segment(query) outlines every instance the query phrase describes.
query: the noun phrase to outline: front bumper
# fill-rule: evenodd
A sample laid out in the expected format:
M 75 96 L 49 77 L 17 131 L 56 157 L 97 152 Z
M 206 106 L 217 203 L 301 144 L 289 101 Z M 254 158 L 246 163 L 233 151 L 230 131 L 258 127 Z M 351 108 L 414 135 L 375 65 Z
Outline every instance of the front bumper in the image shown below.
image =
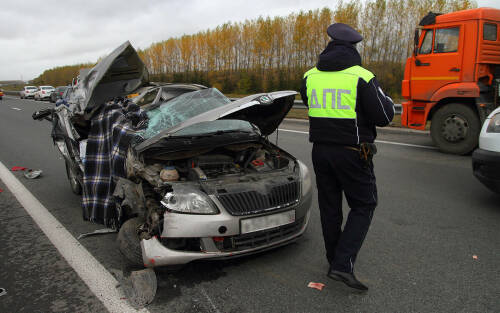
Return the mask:
M 158 238 L 154 237 L 148 240 L 142 240 L 141 244 L 144 266 L 149 267 L 184 264 L 197 260 L 211 260 L 233 258 L 260 252 L 288 244 L 298 239 L 305 231 L 309 221 L 312 198 L 312 192 L 303 197 L 299 203 L 292 208 L 296 210 L 296 222 L 288 225 L 247 234 L 241 235 L 240 230 L 240 219 L 249 216 L 232 216 L 221 210 L 221 214 L 215 215 L 194 215 L 178 214 L 164 217 L 172 222 L 171 227 L 163 230 L 173 238 L 187 237 L 192 238 L 199 238 L 202 248 L 198 251 L 173 250 L 163 245 Z M 224 238 L 241 244 L 239 249 L 231 250 L 225 250 L 214 241 L 213 237 Z M 218 230 L 222 222 L 226 226 L 227 230 L 222 236 Z M 272 214 L 277 212 L 269 212 Z
M 41 94 L 43 95 L 39 95 L 39 98 L 40 100 L 49 99 L 51 98 L 51 94 Z
M 497 193 L 500 193 L 500 152 L 490 151 L 482 149 L 476 149 L 473 153 L 472 157 L 472 161 L 473 173 L 476 178 L 487 187 L 491 190 Z

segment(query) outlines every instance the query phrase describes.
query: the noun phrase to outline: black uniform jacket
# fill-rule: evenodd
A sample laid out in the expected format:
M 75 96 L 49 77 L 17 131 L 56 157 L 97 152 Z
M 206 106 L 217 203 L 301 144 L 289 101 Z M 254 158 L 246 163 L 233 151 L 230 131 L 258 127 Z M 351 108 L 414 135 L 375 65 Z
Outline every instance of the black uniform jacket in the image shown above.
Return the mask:
M 358 78 L 356 105 L 356 110 L 357 116 L 356 120 L 352 119 L 341 119 L 314 117 L 309 117 L 310 121 L 309 141 L 313 142 L 330 143 L 344 145 L 356 146 L 363 142 L 374 142 L 376 135 L 376 126 L 386 126 L 392 121 L 394 114 L 394 105 L 391 98 L 385 95 L 374 76 L 369 82 L 365 82 L 362 78 Z M 339 71 L 357 65 L 361 66 L 361 57 L 353 45 L 349 43 L 336 40 L 330 42 L 320 55 L 316 68 L 321 71 Z M 305 105 L 308 106 L 307 89 L 306 91 L 307 78 L 303 78 L 302 84 L 300 92 Z

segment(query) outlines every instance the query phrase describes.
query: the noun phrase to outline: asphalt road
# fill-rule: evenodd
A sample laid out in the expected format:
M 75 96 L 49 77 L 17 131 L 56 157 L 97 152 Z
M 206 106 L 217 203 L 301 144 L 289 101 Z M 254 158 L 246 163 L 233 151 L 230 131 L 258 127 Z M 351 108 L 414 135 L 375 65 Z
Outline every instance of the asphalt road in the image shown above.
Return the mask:
M 500 312 L 500 196 L 490 192 L 472 176 L 470 157 L 444 155 L 433 148 L 429 136 L 380 130 L 375 167 L 378 183 L 379 201 L 370 230 L 356 264 L 356 275 L 371 288 L 367 293 L 357 293 L 325 277 L 327 270 L 316 199 L 314 200 L 310 225 L 304 236 L 297 243 L 258 255 L 227 261 L 193 263 L 174 273 L 158 269 L 158 291 L 153 303 L 146 308 L 151 312 Z M 104 307 L 41 232 L 11 194 L 4 183 L 0 181 L 0 225 L 4 231 L 0 233 L 0 286 L 7 289 L 7 295 L 0 297 L 0 312 L 105 312 Z M 72 194 L 66 178 L 64 163 L 50 140 L 50 123 L 33 121 L 30 115 L 37 109 L 52 105 L 46 102 L 16 99 L 6 96 L 0 103 L 0 160 L 6 167 L 21 166 L 44 170 L 43 176 L 35 180 L 25 179 L 20 172 L 14 172 L 19 179 L 73 236 L 103 227 L 82 220 L 78 197 Z M 280 126 L 279 145 L 303 161 L 311 168 L 311 145 L 307 140 L 307 124 L 287 121 Z M 122 264 L 121 256 L 115 246 L 115 233 L 82 239 L 81 243 L 107 270 L 120 269 Z M 327 286 L 321 291 L 306 287 L 310 281 L 323 283 Z

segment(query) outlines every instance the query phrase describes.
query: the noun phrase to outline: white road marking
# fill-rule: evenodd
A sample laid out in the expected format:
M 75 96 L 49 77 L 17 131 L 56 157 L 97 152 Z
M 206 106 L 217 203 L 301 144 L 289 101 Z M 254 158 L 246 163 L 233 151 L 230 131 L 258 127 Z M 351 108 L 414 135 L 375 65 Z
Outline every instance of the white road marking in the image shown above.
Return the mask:
M 436 150 L 439 148 L 431 146 L 419 145 L 403 143 L 395 142 L 380 140 L 375 140 L 376 143 L 380 143 L 394 145 L 411 147 L 428 149 L 435 150 Z M 280 128 L 279 131 L 292 132 L 292 133 L 309 134 L 308 132 L 302 131 L 293 130 L 283 129 Z
M 203 294 L 206 298 L 214 311 L 217 313 L 221 313 L 215 305 L 212 300 L 208 295 L 208 294 L 204 288 L 202 286 L 201 290 Z
M 21 111 L 21 109 L 20 108 L 12 107 L 13 110 Z
M 0 161 L 0 178 L 5 184 L 44 233 L 59 252 L 95 295 L 103 304 L 109 312 L 135 312 L 148 313 L 149 311 L 145 308 L 139 311 L 130 306 L 126 300 L 121 300 L 122 295 L 116 287 L 119 282 L 85 249 L 29 191 Z

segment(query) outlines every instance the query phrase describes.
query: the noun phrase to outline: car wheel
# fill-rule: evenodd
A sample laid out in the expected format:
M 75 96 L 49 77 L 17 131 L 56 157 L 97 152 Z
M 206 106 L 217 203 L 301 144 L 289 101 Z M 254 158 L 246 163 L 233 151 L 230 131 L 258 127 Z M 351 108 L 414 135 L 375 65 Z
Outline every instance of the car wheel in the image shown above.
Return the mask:
M 439 109 L 433 116 L 431 124 L 431 136 L 434 143 L 442 152 L 461 155 L 467 154 L 473 151 L 478 144 L 479 135 L 481 126 L 479 118 L 472 108 L 464 104 L 458 103 L 450 103 Z
M 82 193 L 82 187 L 79 181 L 76 172 L 75 174 L 73 168 L 69 165 L 67 161 L 66 162 L 66 166 L 67 176 L 69 180 L 70 186 L 73 193 L 77 195 L 81 195 Z
M 143 268 L 144 264 L 142 256 L 142 251 L 140 241 L 138 234 L 138 229 L 144 222 L 143 218 L 136 217 L 128 220 L 122 225 L 118 233 L 117 237 L 117 241 L 119 249 L 129 265 L 134 266 L 139 266 Z

